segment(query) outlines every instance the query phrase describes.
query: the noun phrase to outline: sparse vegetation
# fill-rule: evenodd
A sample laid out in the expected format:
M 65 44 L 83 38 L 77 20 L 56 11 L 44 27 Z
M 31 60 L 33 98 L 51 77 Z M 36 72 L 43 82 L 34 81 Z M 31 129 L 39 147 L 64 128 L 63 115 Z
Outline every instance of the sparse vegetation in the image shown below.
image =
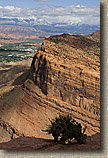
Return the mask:
M 51 121 L 50 119 L 51 125 L 49 125 L 47 130 L 42 130 L 44 131 L 48 133 L 48 134 L 52 134 L 52 135 L 54 138 L 55 142 L 58 142 L 59 141 L 63 143 L 71 143 L 73 138 L 77 140 L 77 142 L 81 144 L 85 144 L 86 142 L 87 135 L 85 134 L 84 134 L 86 130 L 86 126 L 82 131 L 82 127 L 80 123 L 79 123 L 70 116 L 69 115 L 65 116 L 60 115 L 59 117 L 55 118 L 55 120 Z
M 21 40 L 21 42 L 19 41 L 18 43 L 14 43 L 16 41 L 13 41 L 13 43 L 5 43 L 0 47 L 0 62 L 12 62 L 10 61 L 14 62 L 29 59 L 27 58 L 31 58 L 33 57 L 35 52 L 37 51 L 40 46 L 40 43 L 41 45 L 43 39 L 39 39 L 41 38 L 37 39 L 23 39 L 23 43 Z

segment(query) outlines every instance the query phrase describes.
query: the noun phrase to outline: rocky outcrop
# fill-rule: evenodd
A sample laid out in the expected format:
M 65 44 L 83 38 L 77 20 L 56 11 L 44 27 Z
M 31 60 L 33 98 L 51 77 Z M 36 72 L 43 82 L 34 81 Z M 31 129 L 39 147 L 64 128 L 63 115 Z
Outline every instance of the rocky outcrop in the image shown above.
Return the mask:
M 42 91 L 48 98 L 52 98 L 56 99 L 58 103 L 63 102 L 63 104 L 68 104 L 70 109 L 76 109 L 76 114 L 73 112 L 75 118 L 77 118 L 89 127 L 89 125 L 94 132 L 99 131 L 100 123 L 100 58 L 99 60 L 100 55 L 99 38 L 94 41 L 95 38 L 100 36 L 98 31 L 97 33 L 86 36 L 73 36 L 66 34 L 51 37 L 43 41 L 43 43 L 39 51 L 35 55 L 32 63 L 31 70 L 32 78 L 35 84 L 39 86 L 42 90 Z M 71 114 L 71 110 L 67 112 Z M 93 126 L 94 128 L 96 130 L 93 130 Z
M 96 34 L 87 36 L 83 36 L 63 34 L 62 35 L 52 36 L 44 40 L 39 50 L 35 54 L 32 62 L 29 76 L 27 80 L 21 85 L 17 88 L 15 88 L 10 92 L 1 98 L 0 109 L 0 116 L 3 123 L 0 126 L 3 128 L 3 124 L 8 125 L 9 129 L 14 129 L 14 133 L 11 133 L 11 138 L 19 136 L 26 136 L 42 138 L 52 138 L 41 130 L 48 128 L 47 127 L 50 123 L 49 119 L 53 119 L 60 114 L 69 114 L 75 119 L 83 125 L 81 126 L 87 126 L 87 134 L 91 135 L 95 134 L 100 131 L 100 58 L 100 52 L 99 37 L 96 32 Z M 3 129 L 9 132 L 11 130 L 7 130 L 7 127 Z M 6 139 L 9 140 L 10 138 Z

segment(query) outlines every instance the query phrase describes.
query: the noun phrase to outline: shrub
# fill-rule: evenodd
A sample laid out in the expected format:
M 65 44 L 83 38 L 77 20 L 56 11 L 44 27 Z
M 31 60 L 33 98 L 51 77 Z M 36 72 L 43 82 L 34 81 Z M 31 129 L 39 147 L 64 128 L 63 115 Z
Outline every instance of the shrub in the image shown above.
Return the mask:
M 48 134 L 52 134 L 52 137 L 53 135 L 55 141 L 57 142 L 59 141 L 64 143 L 68 140 L 69 140 L 68 142 L 69 144 L 74 137 L 76 139 L 78 143 L 82 144 L 86 143 L 86 140 L 87 136 L 88 135 L 84 134 L 86 130 L 86 126 L 83 130 L 82 132 L 82 127 L 80 123 L 76 122 L 76 120 L 72 119 L 72 117 L 68 115 L 66 116 L 64 116 L 60 115 L 59 117 L 55 118 L 56 119 L 51 121 L 50 119 L 51 125 L 49 125 L 47 130 L 42 130 L 44 131 L 48 133 Z M 59 139 L 60 137 L 60 141 Z

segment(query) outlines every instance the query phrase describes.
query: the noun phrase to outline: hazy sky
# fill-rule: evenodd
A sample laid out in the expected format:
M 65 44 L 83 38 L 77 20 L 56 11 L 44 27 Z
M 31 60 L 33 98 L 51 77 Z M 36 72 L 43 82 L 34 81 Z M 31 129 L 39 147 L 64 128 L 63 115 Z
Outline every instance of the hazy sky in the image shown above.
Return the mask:
M 41 6 L 46 5 L 62 6 L 78 5 L 86 6 L 90 7 L 95 6 L 100 6 L 100 1 L 98 0 L 0 0 L 0 6 L 12 6 L 22 8 L 32 8 Z

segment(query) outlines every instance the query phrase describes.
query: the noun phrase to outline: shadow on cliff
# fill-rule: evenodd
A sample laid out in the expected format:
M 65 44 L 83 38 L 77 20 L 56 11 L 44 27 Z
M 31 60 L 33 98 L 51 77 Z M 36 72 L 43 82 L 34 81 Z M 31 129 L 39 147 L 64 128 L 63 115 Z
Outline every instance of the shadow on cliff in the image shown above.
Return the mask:
M 22 75 L 21 75 L 15 79 L 15 80 L 12 84 L 13 86 L 17 85 L 21 85 L 22 84 L 27 80 L 29 76 L 30 70 L 25 71 Z
M 26 78 L 29 72 L 29 68 L 25 66 L 17 66 L 19 65 L 15 66 L 11 66 L 11 65 L 7 67 L 4 67 L 4 68 L 3 70 L 0 70 L 0 84 L 6 84 L 6 83 L 11 81 L 15 79 L 14 83 L 13 84 L 13 85 L 18 84 L 21 82 L 22 83 Z M 16 78 L 17 75 L 20 76 Z M 21 76 L 20 73 L 23 73 Z M 5 68 L 8 68 L 9 69 L 5 69 Z
M 49 146 L 52 146 L 50 145 L 55 144 L 54 141 L 55 140 L 47 139 L 40 138 L 30 137 L 19 137 L 15 139 L 11 139 L 10 141 L 6 142 L 0 143 L 0 149 L 7 150 L 22 150 L 20 151 L 29 150 L 36 150 L 40 149 L 39 150 L 43 148 L 43 147 L 46 148 Z
M 10 140 L 9 142 L 5 142 L 0 144 L 0 149 L 4 150 L 16 150 L 21 151 L 28 150 L 26 151 L 35 150 L 43 150 L 52 151 L 50 150 L 55 151 L 55 150 L 58 151 L 65 150 L 69 151 L 67 150 L 73 151 L 77 150 L 82 151 L 80 150 L 85 151 L 93 151 L 98 150 L 99 152 L 101 148 L 100 147 L 100 134 L 97 134 L 87 138 L 87 143 L 85 144 L 79 144 L 74 140 L 72 144 L 67 144 L 69 145 L 59 143 L 55 143 L 54 140 L 50 139 L 37 138 L 31 137 L 21 137 L 14 139 Z M 10 151 L 6 151 L 8 152 Z

